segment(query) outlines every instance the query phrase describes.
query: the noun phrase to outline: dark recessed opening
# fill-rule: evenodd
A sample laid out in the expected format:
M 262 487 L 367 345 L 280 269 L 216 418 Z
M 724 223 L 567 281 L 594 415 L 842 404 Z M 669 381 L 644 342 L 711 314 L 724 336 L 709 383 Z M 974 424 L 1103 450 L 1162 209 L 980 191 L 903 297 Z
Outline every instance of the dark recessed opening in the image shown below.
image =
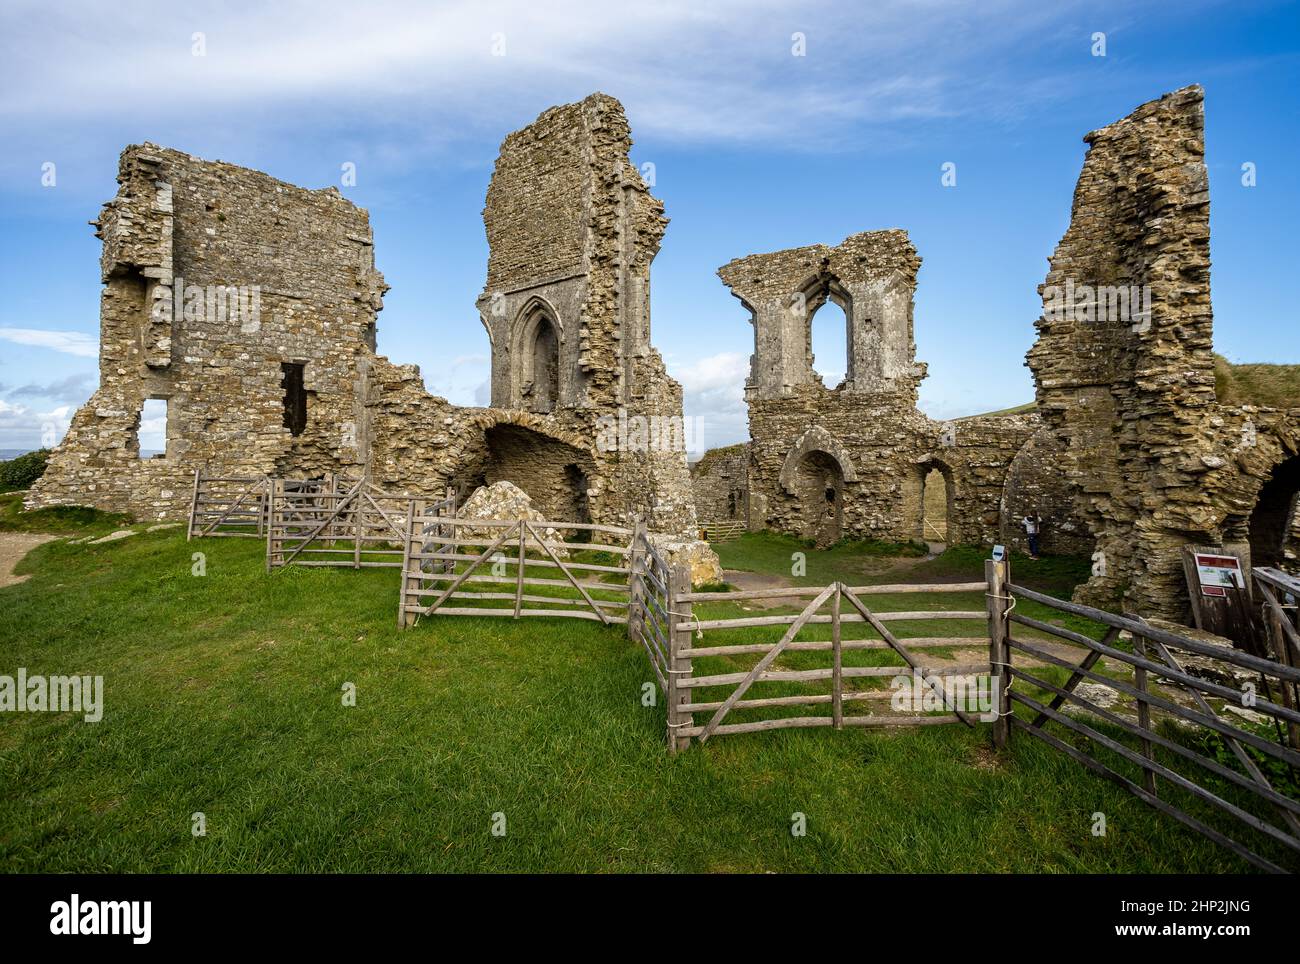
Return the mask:
M 305 430 L 307 422 L 307 397 L 304 385 L 304 375 L 305 363 L 286 362 L 281 364 L 283 374 L 282 385 L 284 392 L 284 426 L 288 428 L 293 436 L 298 436 Z

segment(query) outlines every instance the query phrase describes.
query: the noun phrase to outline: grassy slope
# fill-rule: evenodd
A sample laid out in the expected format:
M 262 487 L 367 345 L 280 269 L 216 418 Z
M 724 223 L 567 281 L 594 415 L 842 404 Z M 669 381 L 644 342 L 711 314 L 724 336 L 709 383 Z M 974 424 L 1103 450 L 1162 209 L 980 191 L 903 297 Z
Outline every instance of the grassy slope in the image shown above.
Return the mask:
M 1232 364 L 1217 353 L 1214 357 L 1216 392 L 1220 404 L 1232 405 L 1251 404 L 1268 407 L 1285 408 L 1300 407 L 1300 365 L 1271 364 L 1267 363 Z
M 76 506 L 56 507 L 27 512 L 22 511 L 22 494 L 0 494 L 0 532 L 46 533 L 81 536 L 91 533 L 104 533 L 129 525 L 127 516 L 100 512 L 91 508 Z
M 988 754 L 986 730 L 949 726 L 894 732 L 792 730 L 720 739 L 672 758 L 663 748 L 664 710 L 640 705 L 641 686 L 651 677 L 644 655 L 618 630 L 578 621 L 430 619 L 403 633 L 395 628 L 397 573 L 289 569 L 266 575 L 261 545 L 251 539 L 187 543 L 173 530 L 99 546 L 44 545 L 21 565 L 32 579 L 0 591 L 0 672 L 91 673 L 105 676 L 106 718 L 95 726 L 63 714 L 5 714 L 0 724 L 0 868 L 28 871 L 377 871 L 1231 871 L 1244 865 L 1056 753 L 1022 738 L 1003 763 Z M 809 575 L 852 570 L 848 555 L 809 553 Z M 956 555 L 912 572 L 920 579 L 967 567 Z M 206 813 L 208 836 L 191 837 L 191 813 Z M 1108 836 L 1088 833 L 1095 811 L 1107 813 Z M 357 684 L 358 706 L 341 706 L 342 683 Z M 207 576 L 190 575 L 194 551 L 207 553 Z M 807 837 L 789 833 L 794 812 L 807 814 Z M 504 839 L 489 833 L 497 810 L 508 817 Z

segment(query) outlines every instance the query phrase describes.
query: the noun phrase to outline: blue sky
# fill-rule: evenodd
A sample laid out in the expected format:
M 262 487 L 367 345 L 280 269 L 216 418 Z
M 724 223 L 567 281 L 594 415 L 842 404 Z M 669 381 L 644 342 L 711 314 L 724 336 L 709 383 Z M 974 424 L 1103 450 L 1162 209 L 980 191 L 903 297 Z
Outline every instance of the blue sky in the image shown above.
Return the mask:
M 372 214 L 378 265 L 392 286 L 379 321 L 379 349 L 398 363 L 419 363 L 429 390 L 463 404 L 485 403 L 488 343 L 474 308 L 488 257 L 480 213 L 500 140 L 547 108 L 601 89 L 623 101 L 633 128 L 635 164 L 649 164 L 671 221 L 652 274 L 652 333 L 711 447 L 746 436 L 741 390 L 753 338 L 744 312 L 713 273 L 731 258 L 891 227 L 907 229 L 924 260 L 916 300 L 917 358 L 930 363 L 921 406 L 938 419 L 1009 407 L 1033 398 L 1024 354 L 1032 342 L 1046 260 L 1067 225 L 1072 192 L 1084 154 L 1083 134 L 1170 90 L 1198 82 L 1206 88 L 1216 348 L 1233 361 L 1300 362 L 1295 302 L 1286 285 L 1300 261 L 1299 114 L 1293 91 L 1300 72 L 1300 13 L 1293 3 L 882 2 L 863 5 L 765 2 L 355 4 L 324 1 L 275 5 L 215 3 L 7 3 L 0 15 L 0 284 L 0 449 L 36 447 L 46 426 L 58 436 L 97 382 L 98 244 L 86 223 L 115 192 L 116 156 L 125 145 L 146 140 L 256 168 L 307 188 L 334 185 Z M 826 310 L 814 327 L 819 369 L 842 369 L 841 320 Z M 941 186 L 943 163 L 956 164 L 956 187 Z M 356 186 L 339 185 L 345 162 L 356 164 Z M 1256 165 L 1257 186 L 1240 184 L 1245 162 Z M 45 163 L 55 164 L 56 185 L 41 185 Z M 1097 32 L 1105 33 L 1105 57 L 1092 55 Z

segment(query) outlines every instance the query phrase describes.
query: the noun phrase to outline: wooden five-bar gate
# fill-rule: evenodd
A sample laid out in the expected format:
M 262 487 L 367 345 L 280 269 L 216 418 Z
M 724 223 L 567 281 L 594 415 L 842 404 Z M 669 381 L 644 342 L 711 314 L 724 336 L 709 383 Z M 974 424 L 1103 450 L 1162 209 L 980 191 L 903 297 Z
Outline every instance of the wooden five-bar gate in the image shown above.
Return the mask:
M 410 626 L 422 616 L 505 616 L 517 618 L 544 616 L 596 620 L 607 625 L 627 623 L 630 592 L 628 558 L 632 552 L 634 530 L 610 525 L 518 519 L 466 519 L 421 502 L 413 503 L 402 555 L 402 577 L 398 616 L 399 626 Z
M 266 530 L 267 545 L 266 564 L 268 570 L 293 565 L 315 567 L 374 568 L 401 568 L 410 521 L 417 506 L 426 504 L 419 496 L 385 491 L 365 477 L 358 479 L 331 475 L 325 479 L 304 481 L 277 479 L 270 480 Z M 445 512 L 449 499 L 433 504 Z
M 200 468 L 195 474 L 186 540 L 201 537 L 241 537 L 262 538 L 265 532 L 270 481 L 266 476 L 248 477 L 222 477 L 205 475 Z
M 894 727 L 957 723 L 969 725 L 992 707 L 984 610 L 942 609 L 874 610 L 863 600 L 874 595 L 937 594 L 985 591 L 985 583 L 855 586 L 834 582 L 826 586 L 711 592 L 692 591 L 687 570 L 668 569 L 661 606 L 647 604 L 642 636 L 659 645 L 664 656 L 658 666 L 667 699 L 668 743 L 675 750 L 718 736 L 788 728 Z M 886 624 L 936 620 L 979 621 L 980 635 L 902 638 Z M 795 614 L 710 616 L 699 608 L 740 601 L 790 603 L 803 607 Z M 926 662 L 919 654 L 931 649 L 973 648 L 982 652 L 977 662 Z M 782 629 L 776 639 L 755 642 L 753 629 Z M 775 665 L 784 657 L 800 668 Z M 739 640 L 728 635 L 739 630 L 747 631 Z M 757 696 L 755 688 L 776 691 Z M 722 638 L 711 645 L 705 635 Z M 855 707 L 868 707 L 865 713 L 852 712 Z M 872 635 L 858 635 L 858 627 Z M 811 715 L 806 708 L 823 710 Z
M 1015 730 L 1027 733 L 1260 868 L 1275 872 L 1300 867 L 1300 711 L 1300 635 L 1297 631 L 1294 600 L 1300 597 L 1300 581 L 1271 569 L 1254 570 L 1256 593 L 1275 632 L 1264 652 L 1254 653 L 1155 627 L 1136 615 L 1119 615 L 1046 595 L 1013 582 L 1006 562 L 987 564 L 991 614 L 991 661 L 997 672 L 1000 705 L 992 736 L 996 746 L 1005 748 Z M 1101 639 L 1028 614 L 1020 608 L 1026 602 L 1091 622 Z M 1220 829 L 1220 813 L 1248 831 L 1243 841 Z M 1044 665 L 1069 672 L 1060 685 L 1045 678 Z M 1053 644 L 1027 638 L 1021 627 L 1050 637 Z M 1070 649 L 1083 656 L 1069 659 Z M 1014 705 L 1028 712 L 1011 713 Z

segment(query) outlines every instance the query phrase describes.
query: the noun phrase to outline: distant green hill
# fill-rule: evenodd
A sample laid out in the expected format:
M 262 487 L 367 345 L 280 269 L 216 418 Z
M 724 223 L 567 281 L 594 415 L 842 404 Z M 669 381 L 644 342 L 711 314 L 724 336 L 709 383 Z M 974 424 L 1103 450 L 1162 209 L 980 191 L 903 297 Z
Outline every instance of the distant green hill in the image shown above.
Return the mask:
M 1250 404 L 1262 407 L 1284 408 L 1300 408 L 1300 365 L 1264 363 L 1234 364 L 1216 353 L 1214 357 L 1216 392 L 1219 403 L 1226 405 Z M 1034 401 L 1019 406 L 965 417 L 972 418 L 1030 413 L 1036 409 Z
M 1262 363 L 1234 364 L 1216 353 L 1214 357 L 1216 391 L 1219 403 L 1227 405 L 1253 404 L 1264 407 L 1287 408 L 1300 407 L 1300 365 Z
M 993 416 L 1025 414 L 1032 413 L 1036 408 L 1036 403 L 1031 401 L 1015 407 L 963 417 L 955 420 L 961 420 L 973 418 L 981 418 Z

